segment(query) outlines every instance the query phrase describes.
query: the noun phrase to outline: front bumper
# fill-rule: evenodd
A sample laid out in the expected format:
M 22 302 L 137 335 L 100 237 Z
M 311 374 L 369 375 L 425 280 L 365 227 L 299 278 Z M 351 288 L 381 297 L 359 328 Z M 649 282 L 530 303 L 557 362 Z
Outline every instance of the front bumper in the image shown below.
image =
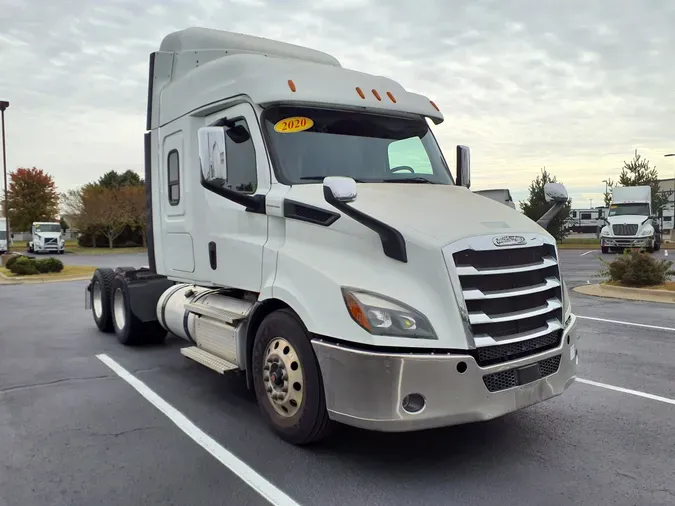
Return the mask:
M 653 240 L 653 236 L 646 236 L 644 237 L 601 237 L 601 244 L 603 247 L 616 248 L 645 248 L 651 246 Z
M 471 355 L 409 354 L 390 354 L 359 350 L 318 340 L 311 341 L 322 372 L 329 418 L 346 424 L 372 430 L 398 432 L 418 430 L 488 420 L 510 413 L 561 394 L 575 381 L 578 362 L 576 316 L 572 316 L 558 347 L 535 355 L 481 369 Z M 494 373 L 513 374 L 508 372 L 535 363 L 557 361 L 558 355 L 560 359 L 557 371 L 528 383 L 497 391 L 490 392 L 483 377 Z M 423 409 L 414 414 L 403 409 L 404 398 L 411 394 L 420 394 L 426 402 Z M 458 364 L 463 362 L 467 367 L 463 373 L 458 372 Z
M 42 253 L 50 253 L 48 252 L 56 253 L 60 252 L 64 250 L 64 248 L 57 245 L 48 244 L 46 245 L 34 245 L 33 249 L 37 254 L 37 252 Z

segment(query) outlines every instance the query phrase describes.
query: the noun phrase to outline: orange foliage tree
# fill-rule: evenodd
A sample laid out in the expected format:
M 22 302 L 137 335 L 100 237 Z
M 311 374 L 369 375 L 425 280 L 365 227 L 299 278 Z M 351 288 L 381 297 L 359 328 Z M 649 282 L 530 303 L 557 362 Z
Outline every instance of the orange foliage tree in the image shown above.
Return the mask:
M 43 170 L 34 168 L 19 168 L 9 174 L 10 179 L 8 191 L 8 213 L 12 229 L 16 231 L 29 231 L 33 222 L 40 221 L 55 221 L 58 213 L 59 198 L 53 178 Z

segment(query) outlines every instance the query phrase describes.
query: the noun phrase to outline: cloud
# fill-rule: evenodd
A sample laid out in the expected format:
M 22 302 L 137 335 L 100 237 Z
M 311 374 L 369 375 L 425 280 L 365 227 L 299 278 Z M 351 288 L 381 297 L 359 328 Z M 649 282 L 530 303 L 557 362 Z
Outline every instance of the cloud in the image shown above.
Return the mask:
M 673 177 L 675 163 L 661 155 L 675 150 L 673 127 L 675 115 L 675 2 L 668 0 L 616 0 L 545 2 L 539 0 L 393 1 L 218 0 L 62 0 L 56 3 L 4 0 L 0 20 L 0 98 L 12 101 L 7 114 L 8 168 L 35 164 L 53 174 L 61 190 L 88 182 L 110 169 L 141 171 L 148 56 L 168 32 L 195 25 L 246 33 L 303 45 L 330 52 L 346 67 L 393 78 L 412 91 L 425 94 L 439 104 L 447 119 L 435 132 L 450 160 L 457 143 L 471 145 L 474 188 L 509 187 L 517 198 L 523 198 L 528 185 L 544 166 L 566 184 L 577 205 L 600 202 L 604 178 L 616 177 L 622 164 L 637 148 L 660 169 L 663 177 Z

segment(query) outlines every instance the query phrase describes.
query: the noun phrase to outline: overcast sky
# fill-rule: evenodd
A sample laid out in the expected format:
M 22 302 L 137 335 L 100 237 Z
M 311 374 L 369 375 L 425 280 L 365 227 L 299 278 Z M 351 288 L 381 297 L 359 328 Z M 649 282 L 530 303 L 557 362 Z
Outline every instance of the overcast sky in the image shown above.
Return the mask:
M 110 169 L 142 171 L 148 55 L 167 33 L 194 25 L 246 33 L 304 45 L 332 53 L 345 67 L 393 78 L 409 90 L 430 96 L 441 108 L 447 120 L 435 130 L 448 159 L 453 160 L 456 143 L 472 147 L 473 189 L 509 187 L 517 200 L 525 197 L 527 186 L 544 165 L 566 185 L 576 207 L 600 204 L 604 178 L 617 176 L 623 161 L 631 158 L 635 148 L 657 165 L 662 178 L 675 175 L 675 158 L 662 158 L 675 148 L 675 0 L 466 0 L 371 0 L 57 0 L 0 0 L 0 99 L 12 102 L 6 114 L 8 169 L 34 165 L 53 174 L 60 191 L 86 183 Z

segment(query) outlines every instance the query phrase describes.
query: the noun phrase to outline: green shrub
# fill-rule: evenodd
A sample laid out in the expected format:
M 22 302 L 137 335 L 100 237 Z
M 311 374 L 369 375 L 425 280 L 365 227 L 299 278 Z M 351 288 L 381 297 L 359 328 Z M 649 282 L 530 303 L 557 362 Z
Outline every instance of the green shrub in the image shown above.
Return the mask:
M 18 254 L 10 257 L 6 262 L 5 267 L 9 270 L 11 271 L 11 267 L 17 259 L 22 257 L 22 255 L 18 255 Z
M 34 275 L 40 273 L 37 269 L 35 260 L 29 257 L 21 256 L 14 261 L 9 269 L 13 273 L 17 275 Z
M 46 259 L 38 259 L 34 261 L 34 264 L 36 268 L 39 273 L 46 273 L 50 272 L 49 268 L 50 270 L 49 258 L 44 258 Z
M 600 273 L 600 275 L 612 282 L 626 286 L 639 287 L 660 285 L 668 281 L 669 277 L 675 275 L 675 270 L 673 270 L 673 262 L 663 259 L 659 260 L 650 254 L 642 251 L 634 250 L 629 250 L 624 253 L 617 256 L 615 260 L 608 262 L 601 260 L 606 266 Z
M 61 260 L 51 257 L 49 258 L 44 259 L 44 261 L 48 267 L 48 270 L 45 272 L 51 272 L 56 273 L 60 272 L 64 269 L 64 265 Z
M 6 267 L 13 273 L 17 275 L 33 275 L 41 273 L 57 273 L 62 271 L 64 267 L 63 263 L 59 259 L 50 257 L 48 258 L 36 259 L 32 257 L 24 256 L 18 256 L 10 263 L 9 261 Z

